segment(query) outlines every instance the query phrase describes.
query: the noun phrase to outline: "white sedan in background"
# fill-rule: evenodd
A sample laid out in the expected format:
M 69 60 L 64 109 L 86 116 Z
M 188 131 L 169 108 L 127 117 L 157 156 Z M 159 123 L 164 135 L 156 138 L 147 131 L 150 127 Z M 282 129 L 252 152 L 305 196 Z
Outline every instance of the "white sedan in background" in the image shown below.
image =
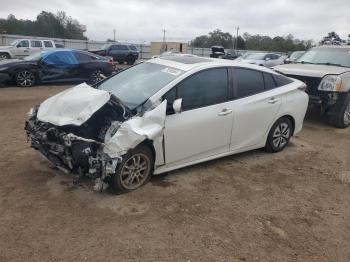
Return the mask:
M 248 63 L 250 64 L 254 64 L 271 68 L 271 67 L 284 64 L 284 59 L 285 59 L 282 55 L 274 53 L 254 52 L 247 52 L 242 56 L 237 59 L 238 62 Z
M 64 91 L 46 100 L 39 107 L 32 109 L 25 127 L 33 148 L 37 149 L 61 170 L 88 176 L 94 180 L 98 189 L 104 188 L 108 183 L 115 192 L 127 192 L 138 188 L 147 182 L 152 174 L 159 174 L 202 162 L 246 151 L 265 147 L 268 152 L 279 152 L 287 146 L 290 138 L 301 130 L 308 103 L 304 82 L 289 78 L 264 67 L 227 60 L 206 58 L 188 55 L 169 55 L 150 60 L 127 69 L 103 81 L 94 88 L 84 84 Z

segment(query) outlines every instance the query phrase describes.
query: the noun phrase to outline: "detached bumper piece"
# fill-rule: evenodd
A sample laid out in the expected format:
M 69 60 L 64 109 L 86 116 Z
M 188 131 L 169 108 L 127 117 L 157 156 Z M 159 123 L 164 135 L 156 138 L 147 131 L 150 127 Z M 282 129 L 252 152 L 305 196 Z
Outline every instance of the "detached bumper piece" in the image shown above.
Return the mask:
M 121 159 L 116 158 L 112 159 L 102 151 L 103 143 L 92 139 L 86 139 L 65 131 L 64 128 L 58 127 L 48 123 L 42 122 L 33 117 L 25 122 L 25 128 L 28 139 L 31 143 L 31 147 L 39 151 L 56 167 L 66 173 L 74 173 L 80 176 L 87 176 L 95 181 L 94 190 L 101 191 L 108 187 L 108 182 L 111 174 L 113 174 L 118 163 Z

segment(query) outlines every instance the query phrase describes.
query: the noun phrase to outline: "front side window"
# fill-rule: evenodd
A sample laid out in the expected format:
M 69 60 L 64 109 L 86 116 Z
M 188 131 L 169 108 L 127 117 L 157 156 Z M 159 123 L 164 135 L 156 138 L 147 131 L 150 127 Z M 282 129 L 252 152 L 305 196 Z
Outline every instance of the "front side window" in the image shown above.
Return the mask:
M 53 46 L 52 42 L 50 41 L 44 41 L 44 46 L 48 48 L 52 48 Z
M 17 45 L 17 47 L 29 47 L 29 41 L 27 40 L 24 40 L 20 41 Z
M 42 42 L 41 41 L 33 40 L 31 42 L 31 47 L 42 47 Z
M 132 67 L 119 73 L 107 80 L 101 83 L 98 88 L 112 93 L 131 109 L 135 109 L 146 101 L 160 90 L 166 85 L 184 73 L 182 70 L 154 63 L 146 62 L 147 63 L 142 63 Z
M 234 80 L 235 94 L 236 98 L 240 98 L 250 96 L 264 91 L 264 81 L 262 72 L 257 71 L 248 69 L 239 68 L 235 68 L 234 71 Z
M 206 106 L 212 105 L 224 102 L 228 100 L 228 74 L 226 68 L 216 68 L 207 70 L 197 73 L 181 82 L 177 87 L 177 98 L 182 98 L 182 108 L 184 111 Z

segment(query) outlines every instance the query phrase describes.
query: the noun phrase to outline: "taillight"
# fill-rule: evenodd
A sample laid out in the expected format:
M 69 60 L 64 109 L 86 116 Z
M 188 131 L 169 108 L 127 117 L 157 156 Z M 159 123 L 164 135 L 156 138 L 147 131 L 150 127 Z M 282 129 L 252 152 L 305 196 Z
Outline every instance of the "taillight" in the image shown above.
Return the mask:
M 113 59 L 109 59 L 107 62 L 108 64 L 113 65 L 114 64 Z

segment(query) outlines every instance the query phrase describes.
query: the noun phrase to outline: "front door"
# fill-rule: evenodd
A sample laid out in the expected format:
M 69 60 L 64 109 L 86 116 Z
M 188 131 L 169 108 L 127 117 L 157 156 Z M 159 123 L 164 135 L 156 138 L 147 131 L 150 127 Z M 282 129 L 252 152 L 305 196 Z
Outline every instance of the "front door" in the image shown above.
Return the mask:
M 29 40 L 21 40 L 16 46 L 16 47 L 11 50 L 15 57 L 16 58 L 22 58 L 26 56 L 30 55 L 30 45 Z
M 229 99 L 229 81 L 227 68 L 216 68 L 202 71 L 187 78 L 171 90 L 164 96 L 168 101 L 168 110 L 165 125 L 164 137 L 165 143 L 165 161 L 168 166 L 179 165 L 184 164 L 204 158 L 224 153 L 229 151 L 233 117 L 232 103 Z M 177 114 L 172 111 L 172 102 L 177 98 L 182 98 L 182 112 Z

